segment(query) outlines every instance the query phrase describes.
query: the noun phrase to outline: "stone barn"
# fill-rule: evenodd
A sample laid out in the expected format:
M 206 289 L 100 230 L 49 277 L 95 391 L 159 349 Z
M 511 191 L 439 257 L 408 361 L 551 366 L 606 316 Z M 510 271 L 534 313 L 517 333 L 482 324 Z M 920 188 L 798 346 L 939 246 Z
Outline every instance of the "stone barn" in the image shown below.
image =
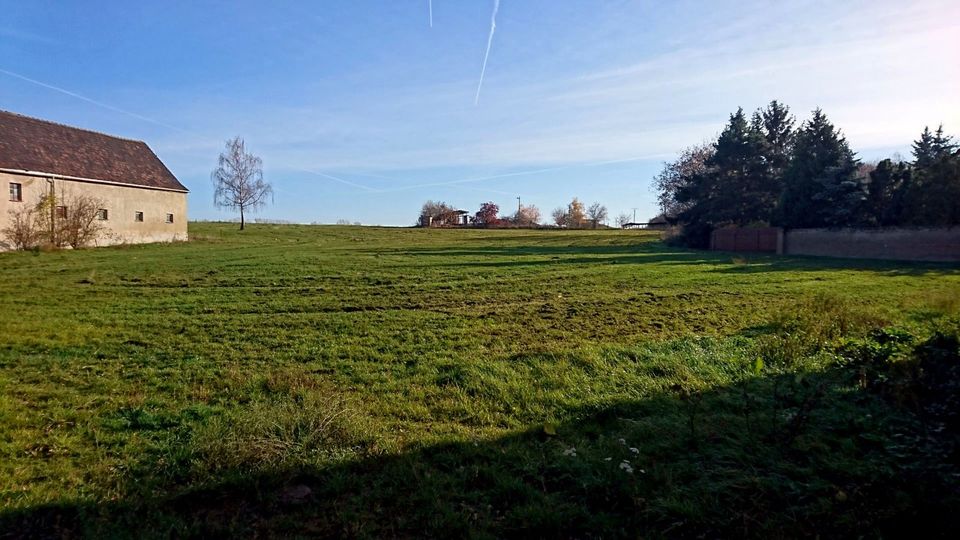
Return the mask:
M 91 244 L 100 245 L 187 240 L 187 190 L 144 142 L 127 139 L 7 112 L 0 110 L 0 186 L 6 189 L 8 196 L 0 198 L 0 232 L 8 227 L 16 211 L 27 205 L 35 205 L 52 193 L 57 203 L 54 214 L 58 219 L 70 215 L 70 200 L 85 194 L 101 204 L 95 215 L 100 222 L 102 233 Z M 12 247 L 4 238 L 0 237 L 0 251 Z

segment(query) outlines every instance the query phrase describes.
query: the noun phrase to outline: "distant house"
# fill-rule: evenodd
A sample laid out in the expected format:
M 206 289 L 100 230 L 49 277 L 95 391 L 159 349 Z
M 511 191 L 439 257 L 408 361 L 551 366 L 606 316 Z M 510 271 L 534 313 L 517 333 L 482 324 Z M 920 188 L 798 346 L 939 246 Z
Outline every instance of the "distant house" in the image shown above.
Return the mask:
M 37 204 L 43 197 L 53 193 L 57 201 L 66 201 L 56 209 L 58 215 L 68 215 L 70 198 L 80 195 L 88 195 L 102 201 L 103 207 L 97 213 L 105 232 L 95 244 L 141 243 L 187 239 L 187 190 L 143 141 L 125 139 L 0 110 L 0 185 L 8 189 L 9 197 L 0 197 L 0 231 L 9 225 L 11 212 L 26 205 Z
M 432 216 L 424 214 L 420 216 L 418 222 L 420 227 L 451 227 L 466 226 L 471 223 L 470 212 L 465 210 L 452 210 L 436 216 Z
M 645 229 L 662 230 L 669 229 L 673 223 L 672 218 L 662 214 L 653 218 L 648 222 L 629 222 L 622 225 L 622 229 Z
M 647 224 L 646 228 L 659 230 L 668 229 L 671 225 L 670 221 L 667 216 L 661 214 L 651 219 Z

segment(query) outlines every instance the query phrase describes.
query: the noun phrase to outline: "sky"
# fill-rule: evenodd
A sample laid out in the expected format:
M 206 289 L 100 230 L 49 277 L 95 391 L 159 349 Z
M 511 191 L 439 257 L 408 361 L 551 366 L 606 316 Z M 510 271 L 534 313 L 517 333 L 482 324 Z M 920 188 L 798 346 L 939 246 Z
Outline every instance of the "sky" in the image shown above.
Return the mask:
M 944 124 L 946 131 L 960 136 L 960 3 L 955 0 L 788 1 L 382 0 L 147 2 L 0 0 L 0 109 L 147 142 L 189 190 L 190 219 L 231 219 L 234 214 L 214 207 L 210 175 L 226 140 L 239 135 L 264 162 L 264 177 L 274 186 L 274 200 L 257 217 L 329 224 L 341 219 L 368 224 L 411 225 L 428 198 L 472 211 L 492 200 L 507 214 L 520 203 L 539 206 L 544 217 L 574 197 L 607 205 L 611 218 L 623 212 L 643 222 L 658 213 L 651 178 L 684 147 L 714 138 L 738 106 L 750 112 L 775 98 L 789 105 L 800 121 L 820 106 L 865 161 L 908 152 L 924 126 Z

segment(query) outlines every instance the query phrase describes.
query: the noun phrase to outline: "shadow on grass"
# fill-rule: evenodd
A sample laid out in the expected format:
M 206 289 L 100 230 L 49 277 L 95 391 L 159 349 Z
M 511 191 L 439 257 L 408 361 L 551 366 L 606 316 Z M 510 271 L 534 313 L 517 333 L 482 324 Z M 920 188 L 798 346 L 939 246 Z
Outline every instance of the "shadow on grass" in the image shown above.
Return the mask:
M 187 490 L 171 480 L 158 492 L 137 487 L 141 478 L 131 478 L 125 499 L 97 504 L 61 504 L 0 513 L 0 536 L 11 537 L 181 537 L 290 536 L 329 537 L 626 537 L 649 536 L 698 537 L 901 536 L 922 524 L 926 532 L 946 536 L 959 525 L 956 445 L 949 461 L 925 449 L 930 436 L 956 441 L 956 432 L 931 432 L 934 423 L 870 390 L 857 390 L 857 371 L 835 368 L 828 371 L 746 378 L 740 383 L 701 392 L 680 386 L 648 398 L 570 412 L 570 420 L 557 426 L 534 425 L 527 431 L 491 440 L 464 441 L 412 449 L 398 455 L 374 455 L 330 467 L 224 472 L 220 481 Z
M 820 272 L 836 270 L 866 271 L 893 276 L 948 275 L 960 274 L 960 265 L 948 263 L 896 261 L 818 257 L 780 256 L 771 254 L 706 251 L 671 247 L 659 242 L 647 242 L 635 244 L 592 245 L 581 246 L 573 244 L 538 246 L 527 245 L 468 249 L 440 249 L 436 248 L 408 249 L 386 252 L 395 255 L 409 255 L 419 257 L 441 257 L 451 259 L 440 266 L 481 267 L 499 267 L 556 264 L 657 264 L 680 265 L 721 265 L 708 271 L 717 273 L 740 274 L 779 272 Z M 487 258 L 515 258 L 518 260 L 483 260 Z
M 825 257 L 805 257 L 713 252 L 722 258 L 728 257 L 731 265 L 711 270 L 711 272 L 737 274 L 764 273 L 781 271 L 790 272 L 806 272 L 839 270 L 866 271 L 893 276 L 954 275 L 960 274 L 960 264 L 934 262 L 898 261 L 867 259 L 849 259 Z

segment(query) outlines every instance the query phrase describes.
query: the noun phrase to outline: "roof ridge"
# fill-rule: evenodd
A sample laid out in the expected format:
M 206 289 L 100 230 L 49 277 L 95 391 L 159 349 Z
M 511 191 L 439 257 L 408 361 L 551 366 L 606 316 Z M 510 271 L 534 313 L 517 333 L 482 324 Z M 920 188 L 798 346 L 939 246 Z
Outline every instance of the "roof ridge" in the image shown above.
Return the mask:
M 0 109 L 0 114 L 7 114 L 28 120 L 62 127 L 79 131 L 82 131 L 118 140 L 137 143 L 146 144 L 143 140 L 127 138 L 114 135 L 95 130 L 70 125 L 43 119 L 11 111 Z

